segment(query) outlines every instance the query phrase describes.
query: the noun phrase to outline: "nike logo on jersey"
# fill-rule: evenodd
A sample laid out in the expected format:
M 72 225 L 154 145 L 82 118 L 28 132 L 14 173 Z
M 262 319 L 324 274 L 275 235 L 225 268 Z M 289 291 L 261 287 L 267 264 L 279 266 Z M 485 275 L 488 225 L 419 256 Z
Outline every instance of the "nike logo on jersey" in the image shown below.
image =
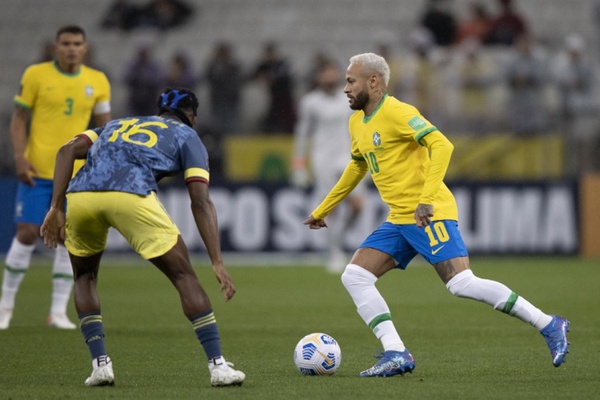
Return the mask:
M 441 249 L 445 247 L 445 245 L 443 245 L 434 250 L 432 250 L 431 254 L 434 255 L 438 253 Z

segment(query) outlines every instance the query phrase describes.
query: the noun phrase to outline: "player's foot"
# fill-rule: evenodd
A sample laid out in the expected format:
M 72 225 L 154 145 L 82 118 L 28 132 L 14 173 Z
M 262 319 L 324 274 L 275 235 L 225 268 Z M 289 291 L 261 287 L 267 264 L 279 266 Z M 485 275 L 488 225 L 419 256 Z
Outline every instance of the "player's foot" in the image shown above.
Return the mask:
M 559 367 L 565 360 L 566 354 L 569 352 L 568 347 L 569 343 L 567 339 L 567 333 L 569 330 L 569 326 L 570 322 L 562 317 L 553 315 L 552 320 L 545 328 L 540 331 L 546 342 L 550 350 L 552 358 L 552 362 L 555 367 Z
M 76 329 L 77 326 L 69 320 L 69 318 L 64 314 L 51 314 L 47 319 L 47 326 L 59 329 L 63 329 L 70 330 Z
M 109 356 L 102 356 L 93 360 L 93 365 L 94 369 L 90 377 L 85 380 L 85 386 L 114 386 L 114 376 L 112 362 Z
M 224 357 L 219 357 L 209 362 L 208 366 L 211 377 L 211 386 L 239 386 L 244 382 L 245 376 L 243 372 L 233 369 L 233 364 L 225 361 Z
M 11 318 L 12 320 L 13 311 L 12 309 L 0 308 L 0 330 L 4 330 L 8 328 L 10 324 Z
M 360 373 L 360 376 L 365 377 L 388 377 L 396 375 L 402 375 L 405 373 L 412 373 L 415 367 L 415 363 L 413 357 L 407 349 L 403 352 L 390 350 L 374 356 L 380 360 L 372 367 Z

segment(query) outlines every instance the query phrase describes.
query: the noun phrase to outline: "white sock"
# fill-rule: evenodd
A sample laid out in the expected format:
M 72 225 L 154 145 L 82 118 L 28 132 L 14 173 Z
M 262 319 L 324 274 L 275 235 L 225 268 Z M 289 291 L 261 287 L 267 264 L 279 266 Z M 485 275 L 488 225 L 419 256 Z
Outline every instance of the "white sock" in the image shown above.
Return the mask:
M 2 293 L 0 300 L 0 308 L 12 310 L 14 308 L 15 298 L 21 283 L 30 265 L 32 256 L 36 246 L 35 244 L 29 245 L 25 245 L 21 243 L 14 237 L 7 254 L 3 276 Z
M 385 351 L 390 350 L 401 351 L 405 351 L 406 348 L 397 331 L 392 321 L 390 320 L 379 323 L 373 330 L 376 336 L 381 342 Z
M 74 281 L 73 280 L 73 273 L 67 249 L 63 245 L 58 245 L 56 249 L 53 266 L 53 290 L 52 297 L 51 314 L 66 314 L 67 307 Z
M 391 319 L 389 307 L 377 289 L 375 284 L 377 277 L 365 269 L 355 264 L 348 264 L 342 276 L 342 282 L 352 298 L 357 307 L 357 311 L 364 321 L 372 330 L 376 336 L 381 342 L 385 350 L 393 350 L 404 351 L 405 347 L 397 332 Z
M 522 298 L 501 283 L 494 281 L 476 277 L 470 269 L 461 272 L 452 278 L 446 285 L 449 291 L 455 296 L 474 299 L 490 305 L 495 309 L 516 317 L 534 326 L 539 330 L 543 329 L 551 320 L 551 317 L 543 313 L 526 300 Z
M 539 309 L 534 306 L 529 302 L 525 299 L 519 296 L 516 301 L 510 313 L 510 315 L 514 316 L 524 321 L 529 323 L 533 326 L 540 331 L 548 325 L 551 321 L 552 317 L 544 313 Z

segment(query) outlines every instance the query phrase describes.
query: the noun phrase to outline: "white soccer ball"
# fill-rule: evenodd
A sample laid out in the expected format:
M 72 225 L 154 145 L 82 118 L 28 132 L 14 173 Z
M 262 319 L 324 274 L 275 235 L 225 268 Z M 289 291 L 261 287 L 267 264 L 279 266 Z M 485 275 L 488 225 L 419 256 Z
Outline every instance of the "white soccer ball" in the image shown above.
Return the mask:
M 302 338 L 295 347 L 294 354 L 294 361 L 296 366 L 301 373 L 305 375 L 331 375 L 339 368 L 342 359 L 341 350 L 336 340 L 331 336 L 324 333 L 312 333 Z

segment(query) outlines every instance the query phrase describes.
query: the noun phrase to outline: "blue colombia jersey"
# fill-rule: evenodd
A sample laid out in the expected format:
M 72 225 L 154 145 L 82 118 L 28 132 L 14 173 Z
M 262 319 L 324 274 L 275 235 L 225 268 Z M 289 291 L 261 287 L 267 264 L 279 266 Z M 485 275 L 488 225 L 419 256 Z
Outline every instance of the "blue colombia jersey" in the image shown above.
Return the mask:
M 80 136 L 88 140 L 91 144 L 85 164 L 70 182 L 67 192 L 96 191 L 117 191 L 145 195 L 157 190 L 157 182 L 162 178 L 183 171 L 186 182 L 201 181 L 208 183 L 209 178 L 208 155 L 206 149 L 195 130 L 173 118 L 154 116 L 127 118 L 110 121 L 104 127 L 84 132 Z

